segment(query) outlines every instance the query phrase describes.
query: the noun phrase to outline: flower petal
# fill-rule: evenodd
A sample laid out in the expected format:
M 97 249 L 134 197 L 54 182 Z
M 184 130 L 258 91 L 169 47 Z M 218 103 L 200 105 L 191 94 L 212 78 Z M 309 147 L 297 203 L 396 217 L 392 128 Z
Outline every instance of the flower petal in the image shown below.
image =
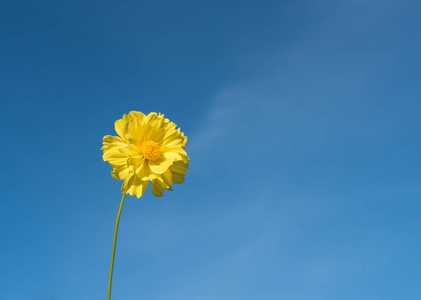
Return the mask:
M 130 176 L 134 174 L 133 168 L 134 167 L 125 165 L 125 166 L 114 168 L 114 169 L 111 173 L 112 177 L 117 180 L 124 180 L 128 178 Z
M 187 154 L 185 150 L 181 147 L 171 147 L 165 146 L 167 147 L 162 147 L 161 150 L 164 154 L 169 153 L 173 153 L 177 154 L 177 157 L 180 157 L 176 160 L 181 160 L 183 158 L 187 157 Z M 172 156 L 175 154 L 171 154 Z
M 152 122 L 150 123 L 148 132 L 146 133 L 145 134 L 145 140 L 152 140 L 158 143 L 160 143 L 163 139 L 167 129 L 166 126 L 165 119 L 162 115 Z
M 157 197 L 162 197 L 163 195 L 163 189 L 161 185 L 159 183 L 157 179 L 152 181 L 152 193 Z
M 162 153 L 160 158 L 158 160 L 154 161 L 149 160 L 148 162 L 150 170 L 154 173 L 157 174 L 162 174 L 166 171 L 167 171 L 174 161 L 176 156 L 169 153 Z
M 160 181 L 161 184 L 163 188 L 167 189 L 171 189 L 172 183 L 172 174 L 170 170 L 168 170 L 162 174 L 160 178 L 163 181 Z
M 115 129 L 118 135 L 124 140 L 126 132 L 126 125 L 129 120 L 129 117 L 125 114 L 122 119 L 120 119 L 115 122 Z
M 135 181 L 136 176 L 134 175 L 131 176 L 127 178 L 126 179 L 123 183 L 121 189 L 124 194 L 127 194 L 128 193 L 128 189 L 132 186 L 134 179 Z
M 128 119 L 129 118 L 132 120 L 140 119 L 143 120 L 146 116 L 142 112 L 134 111 L 130 111 L 128 115 Z
M 149 164 L 147 160 L 144 160 L 142 164 L 135 170 L 136 175 L 142 180 L 153 180 L 160 176 L 158 175 L 160 174 L 154 174 L 150 169 Z
M 103 137 L 103 148 L 102 146 L 101 150 L 107 150 L 114 147 L 125 147 L 126 145 L 126 144 L 120 137 L 108 135 Z
M 136 195 L 139 198 L 143 195 L 146 190 L 148 185 L 148 181 L 143 181 L 136 176 L 134 175 L 124 181 L 122 187 L 122 192 L 127 194 L 127 193 L 131 195 L 132 196 Z
M 128 157 L 124 154 L 119 151 L 119 148 L 115 147 L 104 151 L 103 158 L 104 161 L 108 161 L 114 169 L 115 168 L 120 167 L 126 165 Z
M 137 198 L 139 198 L 144 194 L 147 189 L 149 181 L 141 181 L 142 183 L 137 187 L 137 191 L 136 194 Z
M 172 181 L 177 184 L 180 184 L 184 182 L 184 176 L 187 174 L 186 171 L 189 167 L 188 163 L 186 163 L 182 161 L 177 161 L 173 163 L 173 164 L 170 168 L 170 170 L 172 174 Z

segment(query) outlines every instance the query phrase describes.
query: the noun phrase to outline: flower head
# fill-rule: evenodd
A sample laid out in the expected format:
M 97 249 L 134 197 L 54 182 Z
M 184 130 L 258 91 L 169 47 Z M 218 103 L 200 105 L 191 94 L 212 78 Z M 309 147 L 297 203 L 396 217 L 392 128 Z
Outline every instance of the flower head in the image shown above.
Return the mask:
M 123 118 L 115 121 L 115 130 L 119 136 L 112 136 L 108 135 L 103 137 L 103 160 L 109 162 L 113 168 L 112 177 L 117 180 L 124 180 L 121 191 L 125 194 L 136 195 L 139 199 L 147 189 L 150 180 L 152 183 L 152 191 L 155 196 L 159 197 L 163 196 L 163 189 L 172 190 L 172 183 L 181 184 L 184 180 L 188 166 L 189 159 L 185 150 L 187 143 L 187 138 L 179 128 L 175 129 L 177 125 L 165 118 L 163 114 L 152 112 L 146 116 L 140 112 L 132 111 L 127 115 L 123 115 Z

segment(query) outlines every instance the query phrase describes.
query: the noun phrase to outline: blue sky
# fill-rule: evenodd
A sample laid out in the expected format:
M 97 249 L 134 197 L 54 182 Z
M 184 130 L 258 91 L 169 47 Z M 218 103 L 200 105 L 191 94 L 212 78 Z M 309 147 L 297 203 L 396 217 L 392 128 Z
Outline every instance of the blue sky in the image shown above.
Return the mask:
M 421 299 L 420 179 L 421 43 L 419 37 L 421 5 L 416 1 L 345 0 L 332 1 L 5 1 L 0 2 L 0 123 L 2 127 L 0 190 L 1 207 L 0 230 L 0 299 L 35 300 L 106 299 L 114 225 L 121 195 L 121 183 L 110 178 L 111 167 L 101 159 L 102 136 L 114 133 L 114 121 L 132 110 L 161 112 L 181 127 L 190 140 L 186 150 L 192 160 L 185 183 L 156 199 L 149 190 L 141 199 L 127 197 L 121 218 L 113 281 L 113 299 L 185 300 L 280 299 L 302 300 L 333 299 Z

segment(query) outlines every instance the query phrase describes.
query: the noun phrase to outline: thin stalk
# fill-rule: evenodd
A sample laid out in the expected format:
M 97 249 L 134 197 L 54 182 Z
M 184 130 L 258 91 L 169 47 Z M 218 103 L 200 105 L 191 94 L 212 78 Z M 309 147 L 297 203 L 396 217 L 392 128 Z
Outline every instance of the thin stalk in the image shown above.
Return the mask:
M 112 282 L 113 268 L 114 262 L 115 252 L 117 237 L 119 223 L 121 212 L 122 210 L 125 197 L 126 194 L 124 192 L 123 194 L 120 205 L 116 221 L 114 237 L 112 253 L 111 262 L 109 279 L 108 292 L 108 298 L 106 299 L 110 300 L 111 298 L 111 288 Z

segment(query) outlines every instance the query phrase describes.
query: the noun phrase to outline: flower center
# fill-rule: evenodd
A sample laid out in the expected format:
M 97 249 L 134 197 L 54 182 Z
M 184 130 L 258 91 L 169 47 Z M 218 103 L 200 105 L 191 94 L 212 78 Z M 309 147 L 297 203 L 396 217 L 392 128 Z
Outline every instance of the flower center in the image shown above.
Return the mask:
M 161 154 L 160 149 L 157 143 L 153 141 L 149 140 L 141 144 L 141 148 L 144 156 L 146 159 L 154 161 L 158 159 L 160 155 Z

